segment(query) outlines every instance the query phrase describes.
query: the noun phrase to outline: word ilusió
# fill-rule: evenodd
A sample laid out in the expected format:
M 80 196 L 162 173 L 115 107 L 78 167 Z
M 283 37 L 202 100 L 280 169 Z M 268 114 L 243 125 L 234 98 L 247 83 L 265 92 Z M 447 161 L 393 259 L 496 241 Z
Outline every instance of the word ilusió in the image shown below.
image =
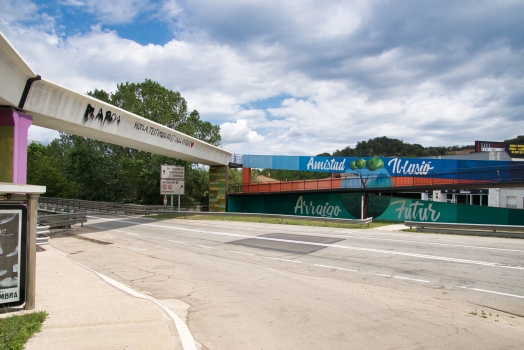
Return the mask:
M 319 161 L 315 161 L 315 157 L 311 157 L 307 165 L 307 169 L 310 170 L 331 170 L 343 172 L 345 169 L 345 163 L 346 159 L 338 163 L 335 159 Z
M 94 119 L 98 120 L 103 123 L 102 124 L 106 123 L 110 124 L 114 122 L 118 124 L 120 123 L 120 116 L 118 116 L 110 111 L 106 111 L 104 116 L 104 113 L 101 107 L 96 116 L 94 115 L 95 109 L 89 104 L 88 104 L 85 111 L 83 118 L 83 123 L 85 123 L 89 120 L 93 120 Z
M 300 212 L 300 215 L 304 215 L 304 211 L 306 215 L 312 214 L 310 215 L 315 215 L 323 217 L 331 217 L 334 215 L 336 218 L 342 210 L 337 206 L 329 205 L 329 202 L 326 202 L 325 205 L 314 205 L 312 201 L 310 201 L 309 205 L 305 202 L 302 196 L 300 196 L 297 201 L 296 205 L 294 208 L 294 213 Z
M 392 173 L 395 174 L 423 175 L 427 175 L 430 170 L 435 169 L 430 165 L 431 161 L 424 161 L 420 164 L 409 164 L 409 160 L 405 160 L 402 164 L 402 159 L 398 158 L 394 158 L 388 162 L 388 166 L 392 166 Z
M 194 142 L 191 142 L 187 140 L 180 138 L 170 133 L 168 133 L 164 132 L 159 129 L 152 127 L 144 125 L 138 122 L 135 122 L 134 128 L 138 130 L 141 130 L 151 135 L 156 136 L 161 138 L 165 138 L 173 142 L 182 144 L 184 146 L 191 148 L 194 146 Z
M 416 201 L 407 207 L 405 205 L 407 200 L 398 200 L 390 203 L 392 207 L 396 204 L 400 204 L 400 207 L 394 210 L 398 213 L 398 220 L 414 220 L 427 221 L 430 217 L 431 221 L 437 221 L 441 214 L 432 208 L 432 202 L 425 208 L 425 204 L 418 201 Z M 401 216 L 404 215 L 404 218 Z

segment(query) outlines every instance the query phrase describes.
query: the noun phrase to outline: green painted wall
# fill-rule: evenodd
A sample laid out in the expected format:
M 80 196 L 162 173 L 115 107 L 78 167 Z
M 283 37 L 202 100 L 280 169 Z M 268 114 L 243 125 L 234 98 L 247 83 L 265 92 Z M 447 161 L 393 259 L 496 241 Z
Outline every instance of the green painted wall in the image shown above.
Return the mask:
M 14 126 L 0 126 L 0 182 L 13 183 L 13 163 L 14 141 Z
M 409 221 L 464 223 L 512 225 L 524 225 L 524 210 L 478 206 L 426 201 L 385 196 L 370 195 L 368 214 L 376 220 Z M 228 195 L 228 211 L 235 212 L 268 213 L 291 215 L 318 216 L 354 219 L 360 217 L 360 206 L 362 193 L 328 193 L 324 194 L 290 194 L 268 195 Z

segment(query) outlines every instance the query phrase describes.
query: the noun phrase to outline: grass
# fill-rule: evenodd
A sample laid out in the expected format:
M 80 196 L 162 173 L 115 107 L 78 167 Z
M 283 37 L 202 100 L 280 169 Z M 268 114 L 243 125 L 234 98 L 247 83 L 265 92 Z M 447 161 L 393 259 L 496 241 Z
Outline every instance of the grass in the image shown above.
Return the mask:
M 39 332 L 42 324 L 47 316 L 47 312 L 43 311 L 41 312 L 37 312 L 3 318 L 0 318 L 0 349 L 13 350 L 23 349 L 25 344 L 33 334 Z
M 226 221 L 249 222 L 290 225 L 311 226 L 316 226 L 321 227 L 325 226 L 324 222 L 317 221 L 286 219 L 282 220 L 283 219 L 265 218 L 264 219 L 257 217 L 241 217 L 229 216 L 225 217 L 219 216 L 203 216 L 196 215 L 192 216 L 187 216 L 187 220 L 213 220 Z M 354 224 L 334 223 L 327 222 L 327 227 L 342 228 L 368 228 L 367 225 Z M 147 217 L 158 219 L 185 219 L 184 215 L 174 214 L 154 214 Z M 374 221 L 370 223 L 369 228 L 377 228 L 383 226 L 394 224 L 399 224 L 399 222 L 393 221 Z

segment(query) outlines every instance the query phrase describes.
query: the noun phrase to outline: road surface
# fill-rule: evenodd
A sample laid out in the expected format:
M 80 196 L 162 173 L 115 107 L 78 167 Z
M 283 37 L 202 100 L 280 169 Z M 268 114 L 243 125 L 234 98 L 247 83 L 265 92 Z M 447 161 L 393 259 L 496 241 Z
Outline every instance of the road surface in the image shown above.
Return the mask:
M 524 240 L 516 239 L 394 232 L 383 229 L 348 229 L 224 221 L 166 220 L 94 214 L 85 229 L 79 235 L 51 239 L 51 246 L 94 270 L 165 302 L 185 320 L 201 349 L 520 349 L 524 343 Z

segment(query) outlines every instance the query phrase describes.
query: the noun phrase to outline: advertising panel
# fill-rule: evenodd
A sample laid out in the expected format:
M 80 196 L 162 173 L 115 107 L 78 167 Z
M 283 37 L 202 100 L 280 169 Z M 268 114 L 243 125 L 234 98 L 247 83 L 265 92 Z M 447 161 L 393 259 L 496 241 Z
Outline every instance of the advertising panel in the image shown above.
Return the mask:
M 524 158 L 524 144 L 514 143 L 507 143 L 506 146 L 506 151 L 511 158 Z
M 26 287 L 25 283 L 26 273 L 26 249 L 27 227 L 27 208 L 23 205 L 0 205 L 0 304 L 3 306 L 15 306 L 23 304 L 25 301 Z
M 475 152 L 502 151 L 506 151 L 511 158 L 524 158 L 524 144 L 520 143 L 503 142 L 491 141 L 475 141 Z
M 475 141 L 475 151 L 478 152 L 503 151 L 506 149 L 506 145 L 504 142 L 490 141 Z

